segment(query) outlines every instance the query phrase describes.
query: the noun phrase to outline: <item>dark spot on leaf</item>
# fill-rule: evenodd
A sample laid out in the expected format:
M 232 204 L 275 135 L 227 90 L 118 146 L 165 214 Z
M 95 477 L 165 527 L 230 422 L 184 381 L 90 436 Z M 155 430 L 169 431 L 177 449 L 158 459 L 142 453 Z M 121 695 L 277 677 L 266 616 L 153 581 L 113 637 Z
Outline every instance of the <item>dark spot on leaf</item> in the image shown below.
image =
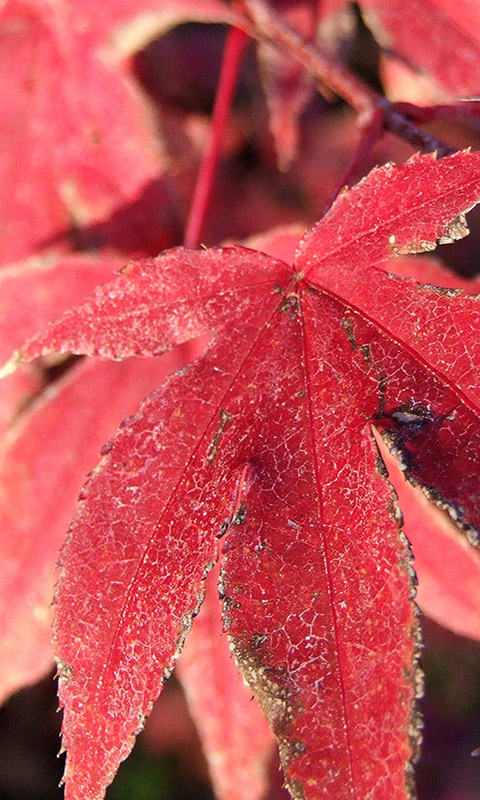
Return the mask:
M 215 535 L 217 539 L 221 539 L 226 533 L 229 527 L 230 523 L 227 519 L 222 525 L 219 532 Z
M 294 752 L 298 755 L 302 755 L 306 753 L 307 749 L 305 745 L 299 740 L 296 741 L 292 743 L 292 748 Z
M 232 520 L 232 525 L 241 525 L 245 524 L 247 516 L 247 504 L 243 499 L 240 503 L 239 507 L 234 516 Z
M 385 479 L 388 479 L 388 471 L 383 460 L 379 455 L 376 460 L 375 468 L 376 470 L 377 475 Z
M 250 642 L 250 645 L 253 650 L 255 650 L 263 646 L 269 639 L 268 635 L 264 635 L 257 633 L 252 635 Z
M 469 232 L 467 225 L 465 214 L 461 213 L 452 219 L 446 226 L 443 234 L 438 241 L 439 244 L 447 244 L 465 238 Z
M 419 467 L 417 460 L 419 449 L 417 442 L 423 441 L 419 437 L 426 434 L 431 435 L 435 427 L 442 425 L 449 416 L 443 415 L 435 416 L 433 409 L 427 405 L 410 401 L 397 407 L 383 411 L 373 419 L 375 425 L 386 439 L 393 455 L 399 457 L 402 470 L 409 473 Z
M 298 299 L 296 295 L 292 294 L 286 297 L 285 297 L 279 309 L 281 313 L 289 313 L 292 320 L 297 316 L 299 309 Z
M 218 448 L 221 437 L 225 429 L 231 420 L 233 416 L 223 409 L 221 409 L 219 413 L 220 419 L 220 423 L 206 457 L 209 463 L 213 465 L 218 453 Z
M 396 494 L 391 497 L 389 502 L 388 509 L 392 517 L 397 523 L 400 529 L 403 527 L 404 521 L 403 515 L 399 504 L 397 498 Z M 386 476 L 380 476 L 388 479 L 388 471 Z
M 359 347 L 365 362 L 369 366 L 371 362 L 371 348 L 369 344 L 364 344 Z
M 73 673 L 71 666 L 57 658 L 57 669 L 55 677 L 62 681 L 67 681 L 71 680 Z
M 341 322 L 341 326 L 345 331 L 347 335 L 348 340 L 350 343 L 353 350 L 357 350 L 357 344 L 353 329 L 353 320 L 349 317 L 344 317 Z
M 379 406 L 378 417 L 382 418 L 385 412 L 386 400 L 386 391 L 388 384 L 388 377 L 385 375 L 380 375 L 379 378 L 378 388 L 379 398 Z
M 298 780 L 294 780 L 296 781 L 286 783 L 290 793 L 293 800 L 305 800 L 305 796 L 301 782 Z

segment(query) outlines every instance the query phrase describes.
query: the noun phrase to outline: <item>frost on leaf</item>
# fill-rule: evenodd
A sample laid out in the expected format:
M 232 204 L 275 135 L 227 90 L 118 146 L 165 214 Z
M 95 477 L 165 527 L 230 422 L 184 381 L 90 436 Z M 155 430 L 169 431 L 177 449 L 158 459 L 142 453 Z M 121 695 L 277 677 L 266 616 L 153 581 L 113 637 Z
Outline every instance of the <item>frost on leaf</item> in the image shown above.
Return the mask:
M 449 158 L 416 157 L 403 166 L 377 169 L 354 189 L 341 195 L 324 219 L 303 237 L 293 267 L 255 251 L 235 247 L 201 252 L 179 249 L 137 264 L 20 349 L 23 361 L 54 349 L 119 358 L 134 354 L 148 356 L 198 335 L 209 334 L 212 342 L 202 357 L 157 389 L 119 430 L 83 490 L 79 509 L 63 552 L 56 621 L 58 657 L 73 670 L 59 691 L 65 710 L 63 733 L 67 749 L 66 790 L 68 800 L 97 800 L 130 747 L 180 649 L 204 593 L 205 576 L 218 557 L 218 535 L 222 535 L 221 588 L 224 625 L 240 667 L 278 739 L 287 784 L 293 797 L 311 800 L 327 795 L 343 800 L 372 796 L 377 800 L 407 800 L 411 795 L 411 762 L 418 750 L 418 721 L 412 706 L 418 693 L 417 630 L 409 549 L 399 531 L 390 486 L 379 466 L 372 423 L 400 431 L 410 458 L 410 476 L 464 510 L 463 525 L 478 525 L 480 310 L 477 298 L 438 290 L 385 273 L 393 234 L 399 244 L 438 241 L 453 220 L 480 199 L 480 156 L 465 152 Z
M 10 431 L 0 452 L 0 617 L 0 698 L 4 699 L 13 691 L 44 676 L 52 668 L 53 652 L 51 641 L 52 600 L 55 577 L 54 566 L 86 474 L 97 463 L 100 447 L 117 427 L 118 421 L 134 411 L 143 397 L 155 388 L 176 365 L 170 353 L 156 361 L 132 360 L 120 364 L 91 361 L 79 363 L 33 404 Z M 68 427 L 58 423 L 63 419 L 69 419 Z M 177 353 L 176 366 L 182 364 Z

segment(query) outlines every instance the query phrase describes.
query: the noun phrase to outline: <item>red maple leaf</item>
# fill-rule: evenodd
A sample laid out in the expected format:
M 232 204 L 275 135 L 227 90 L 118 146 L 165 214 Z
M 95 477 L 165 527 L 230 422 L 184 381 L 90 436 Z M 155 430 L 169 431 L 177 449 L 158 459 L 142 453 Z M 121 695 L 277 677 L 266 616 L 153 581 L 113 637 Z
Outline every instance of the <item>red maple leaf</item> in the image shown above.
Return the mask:
M 478 4 L 463 0 L 453 3 L 448 0 L 409 0 L 405 6 L 391 0 L 361 0 L 360 6 L 367 22 L 381 47 L 388 53 L 407 63 L 416 73 L 420 72 L 428 76 L 443 99 L 455 99 L 461 96 L 477 95 L 480 85 L 480 69 L 479 65 L 480 45 L 480 11 Z
M 121 0 L 105 3 L 67 1 L 58 7 L 42 0 L 7 0 L 0 10 L 0 34 L 4 101 L 0 113 L 1 125 L 0 174 L 3 184 L 12 187 L 0 200 L 1 223 L 0 262 L 10 262 L 60 240 L 68 231 L 99 223 L 95 236 L 85 236 L 84 246 L 106 242 L 139 253 L 154 251 L 174 243 L 178 235 L 164 180 L 165 162 L 154 123 L 153 113 L 132 77 L 128 55 L 157 35 L 186 20 L 232 22 L 232 13 L 221 0 L 183 1 Z
M 151 394 L 103 450 L 103 458 L 82 491 L 80 507 L 63 550 L 56 624 L 64 739 L 67 750 L 66 798 L 99 798 L 131 745 L 174 663 L 202 599 L 206 575 L 218 558 L 218 539 L 224 537 L 220 584 L 224 623 L 239 665 L 277 737 L 288 786 L 294 798 L 408 797 L 418 732 L 412 704 L 417 693 L 417 630 L 408 547 L 401 535 L 371 429 L 374 423 L 401 459 L 404 470 L 473 543 L 478 525 L 478 449 L 479 305 L 476 297 L 423 285 L 385 273 L 380 266 L 395 254 L 418 252 L 463 236 L 467 231 L 462 213 L 479 201 L 480 155 L 461 153 L 444 160 L 417 156 L 401 167 L 384 166 L 338 199 L 328 214 L 301 242 L 293 268 L 262 253 L 242 248 L 168 251 L 156 259 L 129 264 L 117 281 L 97 290 L 89 301 L 68 313 L 19 351 L 17 362 L 56 350 L 120 359 L 130 356 L 155 356 L 178 343 L 210 332 L 213 339 L 204 355 Z

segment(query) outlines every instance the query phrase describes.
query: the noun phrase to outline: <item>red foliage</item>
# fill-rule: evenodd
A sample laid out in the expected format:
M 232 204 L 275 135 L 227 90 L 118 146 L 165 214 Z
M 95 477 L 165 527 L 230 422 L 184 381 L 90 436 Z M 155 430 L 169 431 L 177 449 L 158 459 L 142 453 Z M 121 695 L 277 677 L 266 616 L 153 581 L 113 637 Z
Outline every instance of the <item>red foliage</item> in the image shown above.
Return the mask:
M 415 699 L 421 694 L 414 576 L 406 534 L 414 552 L 421 609 L 451 629 L 480 640 L 479 588 L 480 360 L 478 286 L 449 275 L 440 263 L 413 257 L 467 236 L 465 215 L 480 199 L 479 153 L 457 152 L 419 126 L 437 117 L 476 118 L 476 104 L 422 108 L 390 105 L 351 70 L 343 57 L 355 20 L 342 3 L 242 1 L 233 10 L 219 0 L 190 3 L 48 3 L 9 0 L 0 11 L 0 32 L 14 73 L 3 112 L 5 122 L 0 174 L 15 192 L 2 206 L 3 262 L 38 252 L 30 261 L 4 267 L 0 275 L 0 349 L 5 362 L 0 455 L 0 690 L 4 697 L 44 673 L 51 659 L 49 632 L 53 566 L 79 494 L 79 505 L 61 551 L 55 614 L 55 652 L 59 668 L 67 800 L 98 800 L 128 753 L 187 640 L 178 665 L 220 800 L 260 800 L 268 791 L 273 730 L 288 788 L 293 799 L 406 800 L 412 796 L 412 768 L 420 738 Z M 130 57 L 138 47 L 186 19 L 235 24 L 256 37 L 276 152 L 257 130 L 254 188 L 279 165 L 292 168 L 282 188 L 298 195 L 289 212 L 280 190 L 260 194 L 258 221 L 244 196 L 245 174 L 228 189 L 228 158 L 248 141 L 245 112 L 236 111 L 217 187 L 215 231 L 241 218 L 248 246 L 158 249 L 176 244 L 207 118 L 161 100 L 154 106 L 135 82 Z M 405 4 L 360 2 L 374 36 L 413 70 L 423 70 L 443 103 L 477 90 L 475 9 L 445 0 L 408 4 L 416 25 L 408 30 Z M 207 153 L 187 226 L 186 241 L 196 243 L 226 134 L 226 115 L 245 42 L 245 34 L 229 37 Z M 358 111 L 362 136 L 354 154 L 348 132 L 339 146 L 341 164 L 331 167 L 317 142 L 314 157 L 331 183 L 312 177 L 311 153 L 302 152 L 300 114 L 309 108 L 305 135 L 347 127 L 346 118 L 331 119 L 323 103 L 315 119 L 307 67 L 330 99 L 335 93 Z M 291 223 L 300 212 L 312 224 L 339 187 L 366 173 L 384 130 L 423 151 L 396 167 L 386 163 L 337 196 L 328 211 L 303 236 L 297 224 L 254 236 L 264 220 Z M 142 257 L 123 266 L 128 252 Z M 419 35 L 429 28 L 427 48 Z

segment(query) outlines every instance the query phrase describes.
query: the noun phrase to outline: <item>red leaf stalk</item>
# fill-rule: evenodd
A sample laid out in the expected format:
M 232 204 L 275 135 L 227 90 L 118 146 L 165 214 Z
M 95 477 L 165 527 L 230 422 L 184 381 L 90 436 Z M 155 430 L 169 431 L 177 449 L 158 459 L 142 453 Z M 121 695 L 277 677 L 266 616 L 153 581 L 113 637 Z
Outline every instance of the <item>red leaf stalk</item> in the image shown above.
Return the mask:
M 371 150 L 383 134 L 384 118 L 382 109 L 376 107 L 365 119 L 361 127 L 361 136 L 360 141 L 352 157 L 347 169 L 331 194 L 322 212 L 322 217 L 326 214 L 341 191 L 345 188 L 351 186 L 366 160 Z
M 249 37 L 244 31 L 232 26 L 227 35 L 220 76 L 213 113 L 210 140 L 204 154 L 199 172 L 184 239 L 184 246 L 194 248 L 200 245 L 202 231 L 217 167 L 220 149 L 237 81 L 239 69 L 244 50 Z

